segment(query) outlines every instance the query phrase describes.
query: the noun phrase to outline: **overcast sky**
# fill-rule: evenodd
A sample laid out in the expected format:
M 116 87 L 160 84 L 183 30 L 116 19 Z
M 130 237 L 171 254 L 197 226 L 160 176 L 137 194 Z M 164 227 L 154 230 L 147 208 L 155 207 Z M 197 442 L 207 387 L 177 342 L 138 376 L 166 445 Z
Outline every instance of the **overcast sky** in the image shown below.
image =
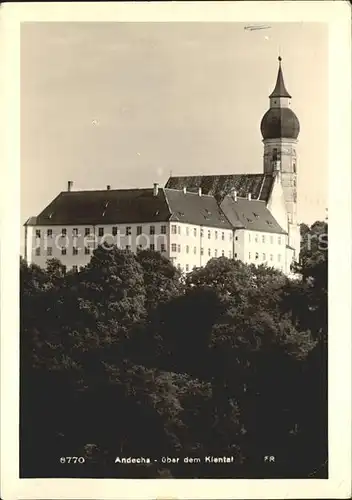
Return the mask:
M 324 218 L 327 204 L 328 124 L 328 31 L 326 25 L 301 23 L 297 24 L 280 23 L 267 30 L 247 31 L 242 23 L 142 23 L 44 23 L 22 24 L 21 34 L 21 222 L 38 213 L 72 180 L 76 189 L 103 189 L 109 183 L 113 188 L 148 187 L 154 182 L 165 183 L 171 171 L 175 175 L 242 173 L 261 173 L 263 169 L 260 121 L 269 104 L 268 96 L 275 86 L 279 46 L 283 61 L 283 69 L 286 86 L 292 97 L 292 107 L 302 124 L 298 148 L 298 181 L 299 219 L 308 223 Z

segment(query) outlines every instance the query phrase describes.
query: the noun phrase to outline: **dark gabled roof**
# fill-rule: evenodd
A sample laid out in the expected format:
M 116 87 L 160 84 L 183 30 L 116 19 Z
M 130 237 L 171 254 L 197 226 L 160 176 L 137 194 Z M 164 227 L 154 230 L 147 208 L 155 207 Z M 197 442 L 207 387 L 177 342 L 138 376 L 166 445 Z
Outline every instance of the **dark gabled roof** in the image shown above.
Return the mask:
M 269 98 L 282 97 L 291 98 L 291 96 L 288 92 L 285 86 L 282 70 L 281 65 L 281 57 L 278 58 L 279 62 L 279 66 L 276 84 L 274 89 L 272 93 L 270 94 Z
M 34 226 L 36 225 L 37 217 L 31 217 L 25 222 L 24 226 Z
M 170 177 L 167 182 L 165 187 L 182 190 L 185 186 L 188 191 L 198 192 L 198 189 L 201 188 L 203 194 L 215 196 L 219 202 L 227 195 L 230 194 L 231 190 L 236 190 L 239 197 L 246 198 L 250 192 L 253 199 L 259 199 L 264 201 L 268 201 L 274 179 L 270 174 L 226 174 L 228 175 L 192 176 L 184 176 Z
M 105 224 L 142 222 L 150 222 L 167 221 L 171 215 L 165 197 L 164 191 L 160 188 L 157 196 L 153 196 L 153 189 L 126 189 L 122 190 L 76 191 L 61 192 L 38 216 L 35 225 L 84 225 Z
M 222 211 L 219 207 L 214 197 L 207 195 L 203 195 L 199 196 L 198 193 L 186 192 L 165 188 L 165 193 L 172 215 L 170 220 L 179 222 L 183 222 L 196 225 L 202 225 L 210 227 L 214 227 L 228 229 L 232 229 L 231 225 Z
M 264 232 L 282 234 L 288 234 L 284 230 L 278 223 L 266 206 L 265 202 L 256 200 L 250 200 L 237 197 L 237 201 L 231 196 L 226 196 L 221 204 L 221 208 L 224 213 L 233 226 L 239 228 L 243 228 L 249 230 Z

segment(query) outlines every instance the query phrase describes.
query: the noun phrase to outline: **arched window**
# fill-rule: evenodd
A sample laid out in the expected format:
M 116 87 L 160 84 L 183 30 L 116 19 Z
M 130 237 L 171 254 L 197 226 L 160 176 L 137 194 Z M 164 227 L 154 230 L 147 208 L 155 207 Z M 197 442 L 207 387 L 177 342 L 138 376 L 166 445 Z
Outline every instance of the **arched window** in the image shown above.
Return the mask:
M 293 173 L 296 173 L 296 164 L 297 163 L 293 162 Z

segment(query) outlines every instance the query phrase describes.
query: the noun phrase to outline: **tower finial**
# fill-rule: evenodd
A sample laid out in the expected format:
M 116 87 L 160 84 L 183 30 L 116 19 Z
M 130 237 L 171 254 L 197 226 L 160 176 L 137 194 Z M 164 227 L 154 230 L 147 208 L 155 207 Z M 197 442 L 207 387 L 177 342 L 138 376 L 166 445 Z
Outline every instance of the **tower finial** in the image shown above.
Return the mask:
M 269 97 L 271 98 L 278 97 L 284 97 L 291 98 L 290 94 L 287 91 L 284 82 L 281 64 L 282 59 L 281 55 L 278 56 L 279 66 L 276 84 L 274 90 Z

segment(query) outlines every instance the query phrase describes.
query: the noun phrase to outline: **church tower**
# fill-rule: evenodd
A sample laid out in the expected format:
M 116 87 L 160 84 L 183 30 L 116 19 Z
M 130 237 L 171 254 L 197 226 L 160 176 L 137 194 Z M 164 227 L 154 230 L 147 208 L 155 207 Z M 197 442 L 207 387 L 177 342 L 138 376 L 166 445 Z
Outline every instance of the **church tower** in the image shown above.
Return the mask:
M 291 108 L 291 96 L 286 89 L 284 81 L 281 63 L 282 59 L 279 56 L 279 65 L 277 78 L 275 88 L 269 97 L 270 101 L 270 106 L 268 111 L 264 115 L 261 122 L 261 130 L 264 146 L 264 173 L 270 174 L 274 176 L 279 176 L 283 190 L 288 220 L 288 229 L 289 235 L 288 244 L 295 250 L 294 257 L 297 261 L 299 255 L 300 245 L 300 241 L 299 228 L 297 218 L 297 163 L 296 148 L 300 127 L 299 120 Z

